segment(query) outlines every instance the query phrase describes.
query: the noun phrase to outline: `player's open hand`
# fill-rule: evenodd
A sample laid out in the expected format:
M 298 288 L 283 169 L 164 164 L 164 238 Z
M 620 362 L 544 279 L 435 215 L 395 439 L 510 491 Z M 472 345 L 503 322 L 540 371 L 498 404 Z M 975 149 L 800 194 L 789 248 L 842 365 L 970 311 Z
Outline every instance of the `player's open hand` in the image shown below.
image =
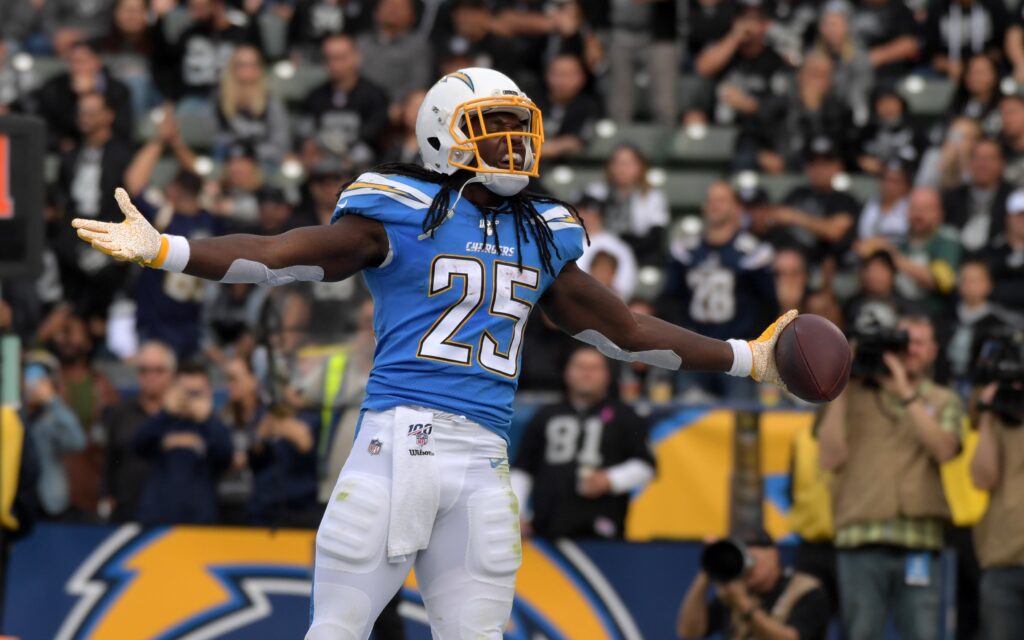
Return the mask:
M 767 382 L 786 388 L 777 370 L 775 358 L 775 345 L 784 328 L 798 316 L 797 310 L 789 310 L 768 327 L 757 339 L 749 342 L 753 358 L 751 377 L 758 382 Z
M 72 225 L 77 231 L 78 236 L 89 243 L 98 250 L 120 260 L 131 261 L 150 267 L 158 258 L 164 245 L 159 232 L 151 225 L 132 203 L 126 191 L 119 187 L 115 192 L 115 198 L 126 219 L 119 223 L 104 222 L 82 218 L 77 218 L 72 221 Z

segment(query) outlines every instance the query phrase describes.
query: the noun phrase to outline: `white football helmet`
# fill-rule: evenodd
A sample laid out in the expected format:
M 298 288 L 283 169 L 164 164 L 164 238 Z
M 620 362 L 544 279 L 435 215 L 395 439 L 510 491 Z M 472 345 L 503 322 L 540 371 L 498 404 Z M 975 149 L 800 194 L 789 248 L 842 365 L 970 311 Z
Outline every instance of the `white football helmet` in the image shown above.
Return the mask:
M 489 69 L 475 67 L 460 70 L 442 77 L 427 93 L 417 115 L 416 133 L 422 160 L 428 169 L 449 175 L 461 169 L 476 173 L 471 180 L 485 185 L 493 192 L 503 196 L 511 196 L 525 188 L 530 178 L 538 175 L 543 137 L 543 128 L 540 110 L 512 80 L 500 72 Z M 493 167 L 482 160 L 477 145 L 480 140 L 505 136 L 511 149 L 513 136 L 522 136 L 526 153 L 520 170 L 515 168 L 515 160 L 510 157 L 508 167 Z M 523 131 L 487 132 L 483 114 L 495 111 L 516 113 L 527 125 Z

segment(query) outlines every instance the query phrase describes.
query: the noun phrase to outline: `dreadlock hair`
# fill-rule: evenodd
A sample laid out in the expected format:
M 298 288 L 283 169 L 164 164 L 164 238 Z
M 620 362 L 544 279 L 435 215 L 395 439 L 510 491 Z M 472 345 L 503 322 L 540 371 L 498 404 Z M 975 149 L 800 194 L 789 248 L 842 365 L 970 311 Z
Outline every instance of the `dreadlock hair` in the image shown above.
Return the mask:
M 547 222 L 536 209 L 535 202 L 548 203 L 565 207 L 579 221 L 578 211 L 574 205 L 553 197 L 529 191 L 523 191 L 515 195 L 505 198 L 503 204 L 495 208 L 482 208 L 484 245 L 485 251 L 490 243 L 488 229 L 493 230 L 495 249 L 500 246 L 497 218 L 506 208 L 513 215 L 518 259 L 518 266 L 522 271 L 522 244 L 531 242 L 530 235 L 536 241 L 544 270 L 552 276 L 557 276 L 552 265 L 552 255 L 562 258 Z M 458 190 L 468 178 L 472 176 L 472 171 L 460 170 L 450 175 L 446 175 L 416 164 L 396 162 L 379 165 L 371 170 L 377 173 L 389 175 L 400 175 L 441 185 L 427 210 L 422 226 L 424 235 L 432 237 L 434 233 L 446 220 L 451 206 L 450 198 L 452 190 Z M 354 179 L 343 184 L 338 195 L 352 183 Z M 589 244 L 589 237 L 584 226 L 584 233 Z

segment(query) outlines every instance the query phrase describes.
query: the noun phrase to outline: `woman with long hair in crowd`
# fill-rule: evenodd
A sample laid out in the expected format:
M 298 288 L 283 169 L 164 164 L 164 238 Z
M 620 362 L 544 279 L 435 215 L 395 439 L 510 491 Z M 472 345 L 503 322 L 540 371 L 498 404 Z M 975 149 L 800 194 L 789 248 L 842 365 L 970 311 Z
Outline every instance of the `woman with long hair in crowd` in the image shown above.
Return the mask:
M 256 47 L 249 45 L 240 45 L 233 52 L 223 72 L 217 102 L 217 115 L 219 127 L 219 142 L 222 149 L 238 143 L 253 145 L 258 160 L 263 164 L 273 166 L 279 163 L 291 149 L 291 134 L 288 113 L 281 99 L 270 92 L 262 56 Z

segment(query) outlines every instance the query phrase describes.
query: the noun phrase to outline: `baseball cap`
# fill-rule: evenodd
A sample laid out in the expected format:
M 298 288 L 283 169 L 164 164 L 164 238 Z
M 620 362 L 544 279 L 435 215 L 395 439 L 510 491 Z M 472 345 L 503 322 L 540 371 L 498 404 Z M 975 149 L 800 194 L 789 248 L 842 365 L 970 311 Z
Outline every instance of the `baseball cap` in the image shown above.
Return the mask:
M 765 189 L 759 186 L 752 186 L 754 187 L 740 188 L 737 191 L 737 197 L 740 203 L 746 207 L 751 207 L 768 204 L 770 203 L 770 199 Z
M 261 203 L 290 204 L 285 193 L 281 188 L 272 186 L 265 186 L 257 193 L 258 199 Z
M 1018 189 L 1011 193 L 1007 200 L 1006 207 L 1007 214 L 1014 215 L 1024 213 L 1024 189 Z

